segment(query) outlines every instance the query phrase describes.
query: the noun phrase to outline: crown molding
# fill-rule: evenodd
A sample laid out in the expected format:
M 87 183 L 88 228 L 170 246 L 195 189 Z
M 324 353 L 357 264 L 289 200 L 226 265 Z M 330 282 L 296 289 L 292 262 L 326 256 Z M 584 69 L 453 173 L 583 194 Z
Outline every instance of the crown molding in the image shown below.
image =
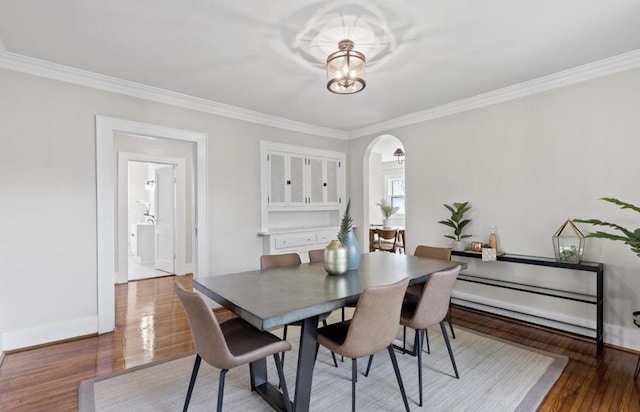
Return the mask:
M 508 101 L 551 90 L 633 69 L 640 67 L 640 49 L 630 52 L 539 78 L 440 106 L 430 109 L 414 113 L 354 130 L 348 134 L 351 139 L 389 131 L 393 129 L 431 120 Z
M 312 125 L 216 102 L 116 78 L 45 61 L 9 52 L 4 49 L 0 39 L 0 68 L 70 83 L 96 89 L 130 96 L 193 110 L 283 129 L 304 133 L 339 139 L 349 139 L 349 134 L 345 131 Z

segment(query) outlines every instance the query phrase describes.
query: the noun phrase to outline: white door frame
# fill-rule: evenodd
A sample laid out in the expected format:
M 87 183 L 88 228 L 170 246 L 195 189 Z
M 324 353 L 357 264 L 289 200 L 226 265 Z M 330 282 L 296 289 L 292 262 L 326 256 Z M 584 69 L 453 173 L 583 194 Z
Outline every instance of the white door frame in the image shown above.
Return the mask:
M 96 120 L 96 140 L 97 234 L 97 295 L 98 333 L 105 333 L 115 330 L 115 303 L 116 223 L 115 172 L 114 134 L 121 133 L 191 142 L 195 144 L 194 170 L 196 211 L 195 218 L 196 242 L 194 246 L 197 258 L 194 269 L 194 278 L 209 274 L 208 254 L 207 197 L 207 134 L 97 115 Z
M 186 257 L 185 251 L 186 245 L 185 233 L 186 223 L 186 197 L 185 193 L 186 183 L 186 162 L 184 158 L 149 155 L 143 153 L 118 151 L 117 156 L 118 166 L 117 179 L 117 213 L 116 217 L 117 225 L 117 265 L 114 269 L 116 274 L 116 283 L 126 283 L 128 279 L 128 251 L 127 247 L 130 230 L 128 226 L 127 210 L 128 206 L 128 161 L 134 161 L 170 165 L 174 165 L 176 169 L 176 194 L 174 242 L 175 264 L 175 273 L 181 275 L 187 273 L 185 265 Z M 192 245 L 192 255 L 196 254 L 195 249 Z

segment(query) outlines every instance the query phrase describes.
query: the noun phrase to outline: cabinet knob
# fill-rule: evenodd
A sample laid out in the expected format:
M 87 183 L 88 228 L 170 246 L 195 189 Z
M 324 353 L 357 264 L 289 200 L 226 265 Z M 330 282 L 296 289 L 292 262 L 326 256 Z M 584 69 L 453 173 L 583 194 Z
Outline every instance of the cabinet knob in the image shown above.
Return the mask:
M 287 185 L 289 185 L 291 184 L 291 180 L 287 180 L 286 184 L 287 182 Z
M 327 183 L 326 182 L 322 184 L 324 185 L 322 186 L 327 187 Z

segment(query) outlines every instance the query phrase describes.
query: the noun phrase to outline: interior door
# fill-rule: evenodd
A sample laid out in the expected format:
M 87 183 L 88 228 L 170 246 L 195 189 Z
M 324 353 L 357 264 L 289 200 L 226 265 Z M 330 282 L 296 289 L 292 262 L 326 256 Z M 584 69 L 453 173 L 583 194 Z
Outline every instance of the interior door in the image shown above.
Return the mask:
M 170 273 L 174 273 L 175 269 L 174 233 L 175 217 L 175 166 L 167 166 L 155 170 L 155 203 L 156 207 L 155 216 L 155 268 Z

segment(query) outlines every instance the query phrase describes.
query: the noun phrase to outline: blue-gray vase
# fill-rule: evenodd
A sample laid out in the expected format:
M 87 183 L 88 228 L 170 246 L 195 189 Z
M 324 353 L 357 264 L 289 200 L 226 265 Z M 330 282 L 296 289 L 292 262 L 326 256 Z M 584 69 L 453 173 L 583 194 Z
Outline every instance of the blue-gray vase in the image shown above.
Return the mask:
M 346 238 L 345 246 L 347 250 L 348 262 L 348 269 L 349 271 L 358 269 L 361 259 L 361 249 L 356 237 L 355 236 L 353 230 L 348 230 Z

